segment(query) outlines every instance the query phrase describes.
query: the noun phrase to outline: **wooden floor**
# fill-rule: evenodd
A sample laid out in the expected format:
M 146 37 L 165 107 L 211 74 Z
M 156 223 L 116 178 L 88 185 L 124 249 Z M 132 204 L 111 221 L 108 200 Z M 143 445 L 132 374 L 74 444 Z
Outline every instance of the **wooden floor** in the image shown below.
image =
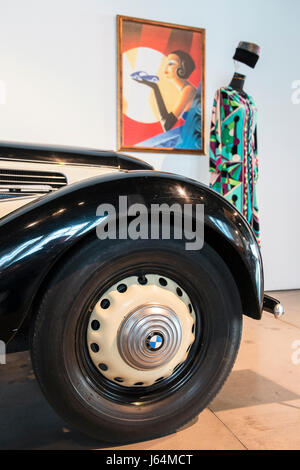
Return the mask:
M 275 320 L 271 314 L 263 313 L 263 321 L 255 321 L 244 317 L 243 339 L 236 364 L 224 387 L 209 407 L 200 414 L 197 419 L 183 430 L 175 434 L 150 441 L 141 441 L 134 444 L 118 447 L 94 442 L 71 430 L 56 416 L 40 392 L 33 373 L 28 353 L 17 353 L 8 355 L 8 364 L 0 366 L 0 449 L 138 449 L 161 450 L 222 449 L 300 449 L 300 291 L 286 291 L 271 294 L 277 296 L 285 306 L 286 316 L 281 320 Z

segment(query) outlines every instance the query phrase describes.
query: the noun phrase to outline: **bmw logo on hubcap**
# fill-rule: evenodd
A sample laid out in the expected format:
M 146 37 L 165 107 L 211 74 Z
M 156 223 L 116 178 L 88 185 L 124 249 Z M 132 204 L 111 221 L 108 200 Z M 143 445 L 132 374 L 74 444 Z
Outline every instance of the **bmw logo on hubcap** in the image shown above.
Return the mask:
M 162 334 L 155 332 L 149 335 L 146 340 L 146 346 L 149 350 L 154 351 L 158 351 L 163 346 L 164 340 Z

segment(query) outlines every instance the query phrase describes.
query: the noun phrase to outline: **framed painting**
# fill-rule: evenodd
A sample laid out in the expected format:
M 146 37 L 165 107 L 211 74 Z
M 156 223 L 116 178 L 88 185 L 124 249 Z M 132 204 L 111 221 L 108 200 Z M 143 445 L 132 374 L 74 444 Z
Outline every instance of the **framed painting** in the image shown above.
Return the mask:
M 118 150 L 159 152 L 190 153 L 205 154 L 205 29 L 178 25 L 122 16 L 117 16 L 118 52 Z

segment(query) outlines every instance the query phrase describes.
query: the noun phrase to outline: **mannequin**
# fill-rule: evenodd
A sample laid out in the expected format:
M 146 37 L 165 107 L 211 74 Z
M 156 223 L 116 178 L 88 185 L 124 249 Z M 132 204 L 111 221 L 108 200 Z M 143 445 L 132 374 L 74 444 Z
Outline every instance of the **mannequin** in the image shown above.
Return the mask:
M 260 48 L 256 44 L 247 42 L 240 42 L 233 57 L 234 61 L 235 71 L 230 83 L 227 87 L 220 88 L 215 94 L 212 117 L 210 141 L 210 169 L 211 175 L 210 186 L 228 200 L 245 216 L 252 228 L 259 243 L 259 227 L 256 191 L 256 183 L 258 176 L 257 144 L 256 131 L 257 110 L 253 99 L 244 89 L 246 75 L 250 69 L 254 69 L 260 54 Z
M 235 60 L 234 61 L 234 65 L 235 71 L 231 81 L 229 85 L 231 87 L 235 90 L 239 91 L 243 91 L 246 78 L 246 73 L 249 72 L 245 69 L 249 68 L 245 65 Z
M 236 90 L 241 91 L 243 91 L 243 89 L 245 81 L 246 76 L 236 72 L 233 77 L 229 85 L 231 87 Z
M 239 44 L 233 57 L 234 60 L 235 72 L 229 86 L 236 90 L 242 91 L 244 84 L 247 72 L 249 71 L 249 67 L 254 68 L 258 60 L 260 53 L 260 47 L 253 43 L 245 42 L 241 41 Z

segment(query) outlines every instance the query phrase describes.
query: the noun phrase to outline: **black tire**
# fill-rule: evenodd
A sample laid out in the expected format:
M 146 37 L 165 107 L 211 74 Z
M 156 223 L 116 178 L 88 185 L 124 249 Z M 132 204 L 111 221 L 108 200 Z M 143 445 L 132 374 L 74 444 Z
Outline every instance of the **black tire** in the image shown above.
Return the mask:
M 242 310 L 240 296 L 235 282 L 228 268 L 218 254 L 206 244 L 199 252 L 185 251 L 180 240 L 157 241 L 116 241 L 106 241 L 92 240 L 69 258 L 53 277 L 44 296 L 35 320 L 31 351 L 34 370 L 42 390 L 52 406 L 65 421 L 82 432 L 94 438 L 112 442 L 126 442 L 157 437 L 176 431 L 202 411 L 217 394 L 232 369 L 239 348 L 242 326 Z M 81 332 L 90 313 L 90 307 L 101 291 L 129 272 L 139 275 L 151 271 L 164 273 L 178 282 L 192 299 L 200 328 L 185 365 L 169 379 L 145 390 L 131 389 L 105 382 L 98 370 L 99 379 L 88 363 L 84 350 Z M 141 400 L 141 405 L 135 406 L 137 400 Z

